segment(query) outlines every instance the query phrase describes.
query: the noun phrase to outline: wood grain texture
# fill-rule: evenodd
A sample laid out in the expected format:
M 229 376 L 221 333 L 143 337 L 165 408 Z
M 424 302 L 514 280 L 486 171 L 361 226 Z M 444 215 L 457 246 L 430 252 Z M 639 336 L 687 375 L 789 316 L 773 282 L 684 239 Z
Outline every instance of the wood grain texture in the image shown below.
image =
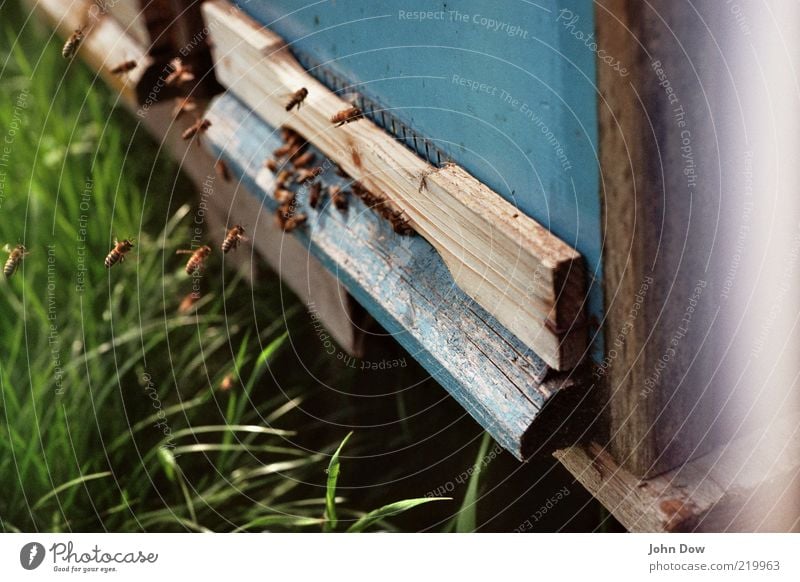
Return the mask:
M 346 214 L 327 205 L 319 212 L 308 207 L 304 194 L 298 195 L 298 211 L 308 214 L 308 224 L 286 237 L 296 237 L 306 249 L 330 269 L 365 308 L 503 446 L 519 458 L 547 448 L 551 433 L 535 431 L 541 416 L 546 415 L 548 403 L 565 390 L 581 393 L 587 388 L 577 373 L 556 373 L 516 337 L 458 287 L 439 253 L 424 238 L 395 235 L 390 225 L 353 196 Z M 266 214 L 272 216 L 279 205 L 273 197 L 275 177 L 263 164 L 282 143 L 278 132 L 237 99 L 228 94 L 214 100 L 206 116 L 212 124 L 202 142 L 226 160 L 230 169 L 250 191 L 260 196 Z M 324 184 L 348 185 L 331 168 L 322 177 Z M 253 230 L 252 236 L 256 242 L 262 233 Z
M 604 218 L 604 275 L 606 359 L 601 374 L 606 383 L 609 402 L 608 428 L 613 456 L 631 472 L 642 477 L 659 474 L 711 449 L 718 439 L 715 421 L 720 415 L 713 398 L 722 381 L 715 369 L 719 362 L 718 347 L 728 342 L 714 326 L 720 303 L 714 269 L 721 262 L 718 235 L 721 199 L 726 195 L 720 183 L 720 161 L 714 117 L 722 118 L 725 84 L 718 72 L 724 68 L 715 37 L 685 2 L 640 3 L 629 0 L 599 0 L 596 4 L 597 45 L 627 68 L 626 76 L 598 60 L 601 184 Z
M 745 435 L 673 470 L 651 478 L 639 479 L 617 463 L 606 448 L 596 443 L 559 450 L 553 455 L 631 532 L 754 532 L 761 531 L 784 532 L 800 530 L 800 457 L 797 447 L 791 445 L 797 438 L 800 419 L 795 415 L 787 415 L 755 433 Z M 779 449 L 772 446 L 776 442 L 785 442 L 788 446 Z
M 137 100 L 136 87 L 152 64 L 145 48 L 133 37 L 125 33 L 123 26 L 107 14 L 99 10 L 92 0 L 40 0 L 29 4 L 37 10 L 62 38 L 66 39 L 78 28 L 85 27 L 85 37 L 76 57 L 84 60 L 111 86 L 119 93 L 126 102 L 132 103 Z M 126 60 L 136 60 L 137 66 L 132 71 L 119 75 L 110 74 L 111 69 Z
M 415 229 L 438 250 L 446 262 L 457 284 L 555 369 L 563 370 L 575 367 L 586 351 L 584 266 L 578 253 L 456 165 L 435 169 L 369 121 L 363 119 L 335 129 L 330 118 L 350 105 L 307 74 L 292 56 L 282 40 L 224 1 L 205 3 L 203 8 L 211 35 L 218 79 L 273 126 L 287 126 L 297 131 L 370 190 L 384 193 L 405 211 Z M 310 92 L 300 112 L 285 112 L 286 96 L 302 86 Z

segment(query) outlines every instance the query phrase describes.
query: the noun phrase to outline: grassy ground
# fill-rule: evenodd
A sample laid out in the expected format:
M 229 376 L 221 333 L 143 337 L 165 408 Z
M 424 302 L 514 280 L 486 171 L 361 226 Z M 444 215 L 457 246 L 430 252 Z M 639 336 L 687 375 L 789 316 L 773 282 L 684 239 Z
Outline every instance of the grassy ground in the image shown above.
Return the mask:
M 483 436 L 481 429 L 396 346 L 384 346 L 382 357 L 405 357 L 410 364 L 391 375 L 371 376 L 331 362 L 315 334 L 310 316 L 272 276 L 258 283 L 258 293 L 251 293 L 240 275 L 213 257 L 202 285 L 202 298 L 188 314 L 178 308 L 193 286 L 174 251 L 188 246 L 194 212 L 193 189 L 172 161 L 154 156 L 157 147 L 103 85 L 77 61 L 68 65 L 60 57 L 60 44 L 34 28 L 15 3 L 0 0 L 0 245 L 24 243 L 30 252 L 14 276 L 0 283 L 0 531 L 231 531 L 235 530 L 342 531 L 352 528 L 453 531 L 507 531 L 519 528 L 539 512 L 530 530 L 585 530 L 608 525 L 591 499 L 550 458 L 520 465 Z M 137 239 L 128 261 L 107 271 L 102 264 L 115 236 Z M 406 497 L 430 497 L 437 492 L 454 498 L 414 510 L 415 501 L 391 504 Z M 337 455 L 333 455 L 352 427 L 356 431 Z
M 55 39 L 43 45 L 28 25 L 21 34 L 4 29 L 0 52 L 0 213 L 0 241 L 25 245 L 29 252 L 14 276 L 0 283 L 0 316 L 4 355 L 0 362 L 0 474 L 4 490 L 0 503 L 0 528 L 7 531 L 136 530 L 330 529 L 335 496 L 324 471 L 335 442 L 310 451 L 297 445 L 291 419 L 304 394 L 298 377 L 284 376 L 282 391 L 265 392 L 265 371 L 289 367 L 280 358 L 286 338 L 285 325 L 301 312 L 296 304 L 281 302 L 277 282 L 251 300 L 241 277 L 211 260 L 200 300 L 189 313 L 180 313 L 179 304 L 194 288 L 173 251 L 187 246 L 192 209 L 180 201 L 194 191 L 170 161 L 155 157 L 156 146 L 117 104 L 114 96 L 79 63 L 66 64 Z M 137 240 L 127 262 L 107 270 L 102 263 L 116 236 Z M 23 19 L 13 6 L 3 5 L 3 25 Z M 338 515 L 355 519 L 366 513 L 339 508 Z

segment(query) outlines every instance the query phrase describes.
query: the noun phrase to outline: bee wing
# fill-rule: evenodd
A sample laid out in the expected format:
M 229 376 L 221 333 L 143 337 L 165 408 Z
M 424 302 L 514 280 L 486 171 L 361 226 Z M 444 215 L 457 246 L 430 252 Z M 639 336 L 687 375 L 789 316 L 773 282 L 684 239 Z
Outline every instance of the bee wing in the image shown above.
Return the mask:
M 12 249 L 10 245 L 7 242 L 3 247 L 3 251 L 9 253 L 10 253 Z

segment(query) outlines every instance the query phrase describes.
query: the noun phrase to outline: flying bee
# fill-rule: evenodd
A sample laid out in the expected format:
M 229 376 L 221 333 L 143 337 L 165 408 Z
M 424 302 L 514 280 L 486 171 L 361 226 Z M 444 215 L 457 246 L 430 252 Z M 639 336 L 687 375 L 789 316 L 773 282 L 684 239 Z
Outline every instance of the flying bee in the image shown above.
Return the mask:
M 331 117 L 330 121 L 338 127 L 345 124 L 355 121 L 363 117 L 363 114 L 358 107 L 353 106 L 343 110 Z
M 188 313 L 201 298 L 201 293 L 193 291 L 184 297 L 179 305 L 178 309 L 179 313 L 183 314 Z
M 4 250 L 10 254 L 4 266 L 3 272 L 6 278 L 10 278 L 15 273 L 25 256 L 29 254 L 25 246 L 21 244 L 17 244 L 13 249 L 8 246 L 10 245 L 5 245 Z
M 322 192 L 322 186 L 320 182 L 313 182 L 309 188 L 309 206 L 315 210 L 319 204 L 321 198 Z
M 195 250 L 177 250 L 175 254 L 189 254 L 191 255 L 186 265 L 185 270 L 188 275 L 199 274 L 203 272 L 205 268 L 205 262 L 212 250 L 210 246 L 205 245 Z
M 222 380 L 219 387 L 221 391 L 226 392 L 233 388 L 234 384 L 234 379 L 232 374 L 227 374 Z
M 312 169 L 303 168 L 298 171 L 295 177 L 295 182 L 299 184 L 303 184 L 312 180 L 313 180 L 325 171 L 322 167 L 316 167 Z
M 344 212 L 348 209 L 348 203 L 347 192 L 342 190 L 340 186 L 330 186 L 328 190 L 329 195 L 333 204 L 339 211 Z
M 126 239 L 118 242 L 115 238 L 114 246 L 105 258 L 104 264 L 106 268 L 110 268 L 118 262 L 121 263 L 125 261 L 125 256 L 134 246 L 133 240 Z
M 215 162 L 215 170 L 217 174 L 223 181 L 228 182 L 232 179 L 227 165 L 225 161 L 220 159 Z
M 165 85 L 169 86 L 175 84 L 183 84 L 192 81 L 195 77 L 190 66 L 185 66 L 180 58 L 174 58 L 169 64 L 171 71 L 164 80 Z
M 273 174 L 277 172 L 278 166 L 278 162 L 274 159 L 271 158 L 266 160 L 265 164 L 264 164 L 266 168 L 268 168 Z
M 71 60 L 77 53 L 84 38 L 84 28 L 82 27 L 75 30 L 65 43 L 62 49 L 62 56 L 64 59 Z
M 221 246 L 222 253 L 226 253 L 233 249 L 237 248 L 239 243 L 248 240 L 244 235 L 246 231 L 242 225 L 237 224 L 228 230 L 225 238 Z
M 183 140 L 188 140 L 192 138 L 197 135 L 199 141 L 201 135 L 211 126 L 211 122 L 204 118 L 202 119 L 197 119 L 194 124 L 193 124 L 183 132 L 181 136 Z
M 314 161 L 316 156 L 313 152 L 309 151 L 292 158 L 292 163 L 294 167 L 298 169 L 311 165 Z
M 304 87 L 303 87 L 293 93 L 289 101 L 286 106 L 286 111 L 291 111 L 296 105 L 299 111 L 301 105 L 307 96 L 309 91 Z
M 136 60 L 127 60 L 109 69 L 110 73 L 114 75 L 121 75 L 127 73 L 136 68 L 137 64 Z
M 175 120 L 179 119 L 182 115 L 184 113 L 192 112 L 196 110 L 197 104 L 193 97 L 187 97 L 182 99 L 180 98 L 176 98 L 176 104 L 172 113 L 174 121 Z

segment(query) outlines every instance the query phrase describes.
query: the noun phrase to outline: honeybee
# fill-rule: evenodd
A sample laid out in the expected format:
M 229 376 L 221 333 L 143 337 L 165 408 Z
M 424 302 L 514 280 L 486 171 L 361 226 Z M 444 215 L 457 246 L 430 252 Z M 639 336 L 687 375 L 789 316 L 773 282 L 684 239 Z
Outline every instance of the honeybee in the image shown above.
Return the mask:
M 23 259 L 29 253 L 24 245 L 18 244 L 13 249 L 8 246 L 10 245 L 5 245 L 4 250 L 10 254 L 4 266 L 3 273 L 6 278 L 10 278 L 15 273 Z
M 355 121 L 363 117 L 363 114 L 358 107 L 353 106 L 343 110 L 332 116 L 330 121 L 338 127 L 345 124 Z
M 133 240 L 126 239 L 122 241 L 117 241 L 115 238 L 114 246 L 105 258 L 104 264 L 106 268 L 110 268 L 118 262 L 121 263 L 125 261 L 125 256 L 134 246 Z
M 196 110 L 197 106 L 196 102 L 193 97 L 187 97 L 183 99 L 176 99 L 176 104 L 172 113 L 174 121 L 175 120 L 179 119 L 183 113 L 192 112 Z
M 231 178 L 229 170 L 227 165 L 224 160 L 220 159 L 215 162 L 215 170 L 217 174 L 220 178 L 226 182 L 229 182 Z
M 185 66 L 180 58 L 175 58 L 170 61 L 169 65 L 172 70 L 164 80 L 165 85 L 182 84 L 192 81 L 195 77 L 190 66 Z
M 276 184 L 279 188 L 284 186 L 291 181 L 293 174 L 290 170 L 286 169 L 285 170 L 281 170 L 278 174 L 276 178 Z
M 274 159 L 269 158 L 271 159 L 267 159 L 265 163 L 265 167 L 269 169 L 273 174 L 277 172 L 278 166 L 278 162 Z
M 395 233 L 402 235 L 411 235 L 415 232 L 409 223 L 409 219 L 405 216 L 405 212 L 401 210 L 396 210 L 391 212 L 388 218 L 392 226 Z
M 72 59 L 77 53 L 84 38 L 84 28 L 82 27 L 75 30 L 65 43 L 62 49 L 62 57 L 68 60 Z
M 282 204 L 286 204 L 290 203 L 294 200 L 295 196 L 294 192 L 280 187 L 275 190 L 274 194 L 274 198 Z
M 183 140 L 188 140 L 192 138 L 197 134 L 198 138 L 211 126 L 211 122 L 204 118 L 202 119 L 197 119 L 196 122 L 184 131 L 181 136 Z
M 291 232 L 303 224 L 307 221 L 307 215 L 300 213 L 296 213 L 293 205 L 291 203 L 282 205 L 276 212 L 276 222 L 281 227 L 284 232 Z
M 179 305 L 178 309 L 179 313 L 184 314 L 189 312 L 194 306 L 201 297 L 201 293 L 193 291 L 184 297 Z
M 222 253 L 226 253 L 233 249 L 237 248 L 239 243 L 248 240 L 244 235 L 246 231 L 242 225 L 237 224 L 228 230 L 225 238 L 221 246 Z
M 230 390 L 234 385 L 234 380 L 232 374 L 227 374 L 222 380 L 219 387 L 221 391 L 226 392 Z
M 212 250 L 210 246 L 205 245 L 195 250 L 177 250 L 175 254 L 189 254 L 191 255 L 186 265 L 185 270 L 188 275 L 199 274 L 205 269 L 205 262 Z
M 299 109 L 302 103 L 308 95 L 308 90 L 304 87 L 293 93 L 289 101 L 286 106 L 286 111 L 291 111 L 296 105 L 299 111 Z
M 303 184 L 312 180 L 324 172 L 323 167 L 316 167 L 312 169 L 303 168 L 298 171 L 295 177 L 295 182 L 299 184 Z
M 328 193 L 334 206 L 339 210 L 343 212 L 347 210 L 348 204 L 347 192 L 342 190 L 340 186 L 329 186 Z
M 299 138 L 299 134 L 295 131 L 288 127 L 282 125 L 281 130 L 281 139 L 285 142 L 291 142 L 295 141 Z
M 316 209 L 320 201 L 322 192 L 322 186 L 320 182 L 313 182 L 309 188 L 309 206 L 314 209 Z
M 129 72 L 135 68 L 136 68 L 137 64 L 136 60 L 127 60 L 110 69 L 110 73 L 116 75 L 120 75 Z
M 312 164 L 314 162 L 316 155 L 312 152 L 309 151 L 292 158 L 292 163 L 295 168 L 302 168 Z
M 274 158 L 280 158 L 284 157 L 288 155 L 296 149 L 296 145 L 292 143 L 286 143 L 273 151 Z

